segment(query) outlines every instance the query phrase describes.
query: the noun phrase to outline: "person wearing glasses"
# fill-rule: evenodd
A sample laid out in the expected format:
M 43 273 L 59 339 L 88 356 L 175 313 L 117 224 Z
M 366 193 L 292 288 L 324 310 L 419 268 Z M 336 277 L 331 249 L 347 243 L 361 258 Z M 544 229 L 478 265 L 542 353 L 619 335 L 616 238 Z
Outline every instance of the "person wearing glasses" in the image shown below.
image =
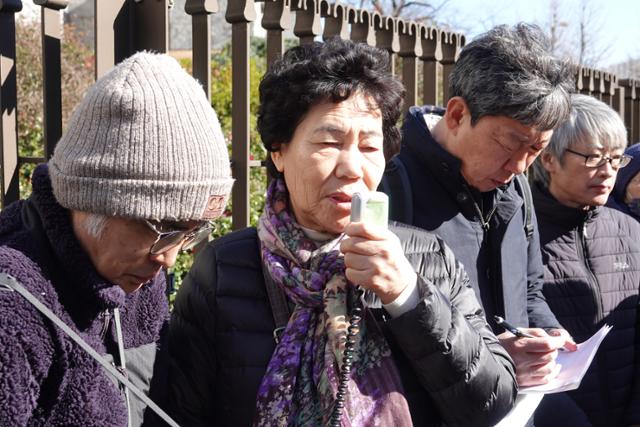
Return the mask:
M 525 172 L 549 141 L 555 127 L 568 117 L 574 78 L 571 68 L 551 55 L 548 40 L 541 29 L 534 25 L 522 23 L 513 26 L 500 25 L 478 36 L 463 47 L 449 77 L 450 98 L 446 103 L 446 109 L 429 105 L 410 108 L 402 123 L 402 150 L 387 166 L 383 188 L 389 195 L 392 206 L 404 208 L 391 211 L 391 218 L 428 230 L 442 237 L 468 272 L 471 284 L 496 335 L 515 362 L 518 385 L 522 387 L 547 383 L 556 368 L 554 356 L 559 348 L 575 349 L 575 344 L 566 330 L 549 309 L 542 295 L 542 267 L 537 227 Z M 537 339 L 523 339 L 505 331 L 494 319 L 498 315 Z
M 52 425 L 65 426 L 137 426 L 152 415 L 128 388 L 122 389 L 99 361 L 111 362 L 142 392 L 161 384 L 162 375 L 154 376 L 155 354 L 169 318 L 164 269 L 173 266 L 179 251 L 189 248 L 210 235 L 211 221 L 222 214 L 232 183 L 226 145 L 216 116 L 200 85 L 173 59 L 165 55 L 138 52 L 115 67 L 93 84 L 77 107 L 49 163 L 37 166 L 32 176 L 32 196 L 7 206 L 0 215 L 0 426 Z M 38 307 L 38 301 L 72 331 L 69 333 Z M 101 357 L 95 358 L 72 338 L 74 333 Z
M 604 205 L 615 184 L 617 173 L 632 159 L 623 152 L 627 141 L 625 126 L 617 113 L 603 102 L 589 96 L 572 94 L 572 111 L 569 119 L 556 129 L 549 144 L 534 165 L 533 199 L 538 220 L 544 268 L 543 293 L 552 311 L 578 343 L 586 340 L 604 324 L 611 324 L 613 328 L 601 345 L 579 388 L 565 393 L 547 395 L 536 412 L 535 425 L 539 427 L 558 425 L 558 415 L 562 414 L 562 426 L 625 426 L 640 425 L 640 349 L 638 315 L 640 272 L 640 224 L 632 217 Z

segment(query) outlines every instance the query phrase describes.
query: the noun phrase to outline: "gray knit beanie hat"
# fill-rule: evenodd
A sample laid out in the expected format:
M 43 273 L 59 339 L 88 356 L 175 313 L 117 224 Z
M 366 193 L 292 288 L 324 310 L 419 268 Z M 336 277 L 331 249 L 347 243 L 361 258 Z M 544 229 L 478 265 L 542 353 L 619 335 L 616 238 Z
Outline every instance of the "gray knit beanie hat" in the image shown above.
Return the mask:
M 226 144 L 216 115 L 199 84 L 181 68 L 175 60 L 167 55 L 142 52 L 132 56 L 116 66 L 92 86 L 74 112 L 65 133 L 59 142 L 49 163 L 49 170 L 54 194 L 58 202 L 65 208 L 110 216 L 178 221 L 212 219 L 220 215 L 224 208 L 233 182 Z

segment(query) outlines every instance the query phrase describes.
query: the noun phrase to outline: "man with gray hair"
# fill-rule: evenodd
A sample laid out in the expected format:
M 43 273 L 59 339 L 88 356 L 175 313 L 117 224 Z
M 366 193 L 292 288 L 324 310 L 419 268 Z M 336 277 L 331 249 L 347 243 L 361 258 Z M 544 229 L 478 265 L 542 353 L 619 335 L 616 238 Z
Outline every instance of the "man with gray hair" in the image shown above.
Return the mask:
M 496 334 L 515 362 L 518 385 L 525 386 L 546 383 L 556 372 L 555 357 L 560 347 L 575 348 L 575 344 L 550 311 L 542 295 L 542 266 L 535 219 L 531 203 L 524 203 L 529 190 L 526 179 L 519 177 L 547 145 L 554 128 L 568 116 L 570 107 L 569 94 L 573 87 L 573 76 L 569 69 L 549 54 L 545 36 L 537 26 L 520 24 L 513 27 L 499 26 L 481 35 L 463 48 L 449 78 L 451 96 L 445 109 L 431 106 L 412 107 L 404 119 L 401 153 L 387 165 L 382 189 L 391 194 L 391 218 L 430 230 L 441 236 L 465 266 L 474 289 Z M 516 337 L 500 328 L 494 319 L 496 315 L 523 329 L 531 338 Z
M 142 52 L 122 62 L 92 85 L 74 113 L 48 164 L 38 166 L 33 173 L 33 195 L 6 208 L 0 213 L 0 400 L 0 426 L 53 425 L 80 426 L 136 426 L 148 418 L 138 397 L 162 414 L 144 394 L 150 387 L 157 344 L 169 316 L 163 269 L 173 266 L 179 251 L 188 248 L 210 235 L 211 221 L 222 214 L 232 183 L 227 149 L 218 120 L 200 85 L 169 56 Z
M 640 223 L 630 216 L 604 205 L 614 186 L 619 169 L 625 167 L 631 159 L 624 151 L 626 144 L 626 131 L 623 121 L 617 113 L 601 101 L 585 95 L 573 95 L 571 117 L 555 131 L 548 146 L 534 164 L 533 198 L 538 219 L 544 269 L 543 293 L 557 318 L 578 341 L 585 341 L 605 323 L 614 326 L 602 343 L 578 390 L 546 396 L 536 413 L 535 427 L 558 426 L 558 414 L 562 414 L 562 426 L 625 426 L 640 425 L 640 347 L 638 319 L 640 272 Z

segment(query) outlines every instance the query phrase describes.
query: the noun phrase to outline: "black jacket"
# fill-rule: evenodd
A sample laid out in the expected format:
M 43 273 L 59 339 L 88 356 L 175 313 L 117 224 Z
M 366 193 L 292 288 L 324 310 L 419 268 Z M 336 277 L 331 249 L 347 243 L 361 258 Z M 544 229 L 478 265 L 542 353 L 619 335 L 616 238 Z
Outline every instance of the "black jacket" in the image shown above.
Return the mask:
M 544 266 L 544 294 L 552 311 L 577 342 L 585 341 L 605 323 L 612 325 L 613 329 L 603 341 L 579 389 L 568 393 L 589 418 L 593 426 L 626 426 L 640 423 L 640 343 L 638 339 L 638 310 L 640 279 L 640 224 L 633 218 L 608 207 L 593 208 L 587 211 L 566 207 L 554 199 L 547 190 L 535 185 L 533 189 L 534 200 L 538 218 Z
M 494 326 L 493 314 L 501 315 L 515 325 L 547 328 L 560 327 L 555 317 L 548 308 L 541 291 L 543 273 L 537 228 L 533 230 L 533 237 L 528 241 L 524 229 L 525 217 L 522 198 L 516 189 L 513 181 L 506 186 L 484 194 L 476 193 L 475 197 L 484 199 L 485 205 L 493 203 L 495 211 L 491 218 L 488 231 L 483 228 L 471 190 L 460 173 L 460 160 L 449 153 L 434 140 L 422 115 L 434 111 L 433 107 L 411 107 L 405 118 L 403 128 L 402 147 L 398 158 L 404 164 L 410 183 L 413 208 L 413 225 L 433 232 L 440 236 L 452 250 L 459 261 L 465 266 L 471 284 L 482 303 L 489 323 Z M 394 201 L 402 200 L 407 195 L 391 193 L 390 202 L 393 208 Z M 536 225 L 535 216 L 532 223 Z
M 170 327 L 170 373 L 172 413 L 185 426 L 250 426 L 254 416 L 257 390 L 275 347 L 273 336 L 274 321 L 265 288 L 256 229 L 245 229 L 225 236 L 209 244 L 200 254 L 178 294 Z M 490 331 L 464 271 L 441 240 L 420 230 L 395 227 L 394 232 L 401 238 L 406 256 L 418 272 L 422 302 L 414 309 L 397 318 L 383 322 L 382 328 L 391 346 L 401 377 L 415 426 L 478 426 L 492 426 L 509 410 L 515 397 L 516 389 L 513 363 Z M 380 320 L 383 309 L 374 309 Z

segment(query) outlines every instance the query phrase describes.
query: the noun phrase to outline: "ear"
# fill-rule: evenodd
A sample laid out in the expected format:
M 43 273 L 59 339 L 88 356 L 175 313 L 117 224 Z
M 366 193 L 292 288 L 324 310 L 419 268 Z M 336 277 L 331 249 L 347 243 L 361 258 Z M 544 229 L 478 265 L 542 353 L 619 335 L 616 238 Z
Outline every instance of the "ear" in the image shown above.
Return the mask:
M 549 152 L 545 150 L 540 156 L 540 160 L 542 165 L 546 171 L 550 174 L 555 173 L 561 166 L 556 158 Z
M 281 148 L 277 151 L 270 152 L 270 155 L 273 162 L 278 172 L 283 173 L 284 169 L 284 161 L 282 153 L 282 147 L 279 147 Z
M 447 103 L 445 116 L 444 117 L 445 122 L 450 132 L 455 135 L 465 120 L 470 120 L 470 112 L 466 103 L 463 98 L 457 96 L 451 98 Z

